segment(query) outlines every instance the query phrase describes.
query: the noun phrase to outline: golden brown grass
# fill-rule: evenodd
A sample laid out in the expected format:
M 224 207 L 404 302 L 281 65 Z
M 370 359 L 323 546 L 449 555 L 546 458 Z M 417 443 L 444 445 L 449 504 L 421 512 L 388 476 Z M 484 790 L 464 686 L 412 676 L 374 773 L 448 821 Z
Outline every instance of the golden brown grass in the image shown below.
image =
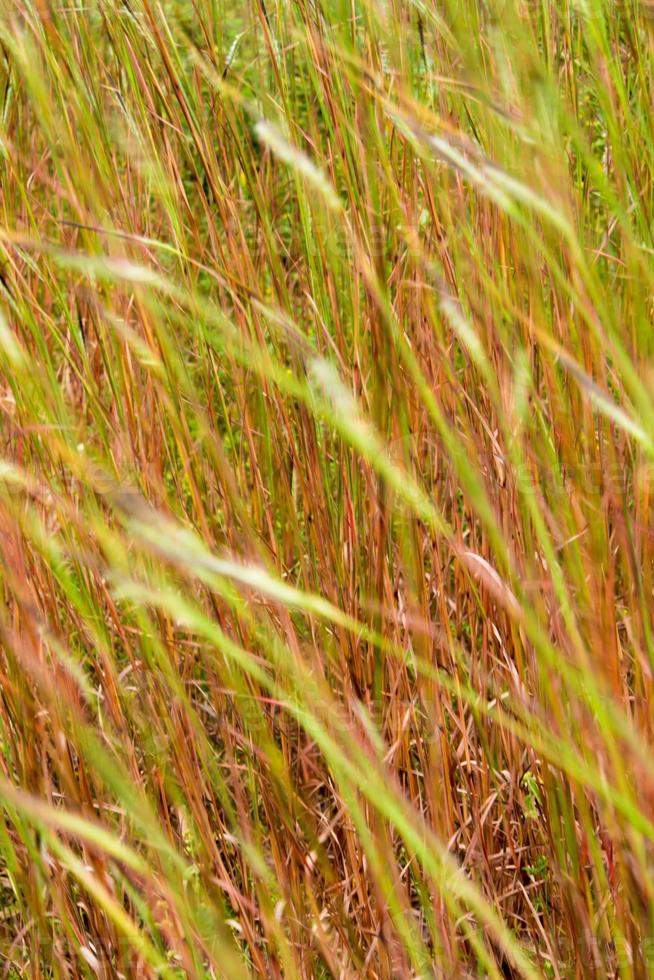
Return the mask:
M 9 977 L 644 977 L 654 963 L 653 546 L 654 17 L 647 2 L 600 0 L 277 0 L 5 0 L 0 6 L 0 899 L 0 976 Z

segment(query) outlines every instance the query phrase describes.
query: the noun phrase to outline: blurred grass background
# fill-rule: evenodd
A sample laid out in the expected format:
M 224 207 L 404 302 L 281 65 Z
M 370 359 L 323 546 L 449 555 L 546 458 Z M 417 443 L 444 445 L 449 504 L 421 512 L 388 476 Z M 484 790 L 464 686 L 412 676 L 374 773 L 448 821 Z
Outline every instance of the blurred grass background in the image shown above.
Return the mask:
M 637 0 L 243 0 L 3 0 L 0 20 L 0 977 L 643 978 L 654 974 L 653 556 L 654 6 Z

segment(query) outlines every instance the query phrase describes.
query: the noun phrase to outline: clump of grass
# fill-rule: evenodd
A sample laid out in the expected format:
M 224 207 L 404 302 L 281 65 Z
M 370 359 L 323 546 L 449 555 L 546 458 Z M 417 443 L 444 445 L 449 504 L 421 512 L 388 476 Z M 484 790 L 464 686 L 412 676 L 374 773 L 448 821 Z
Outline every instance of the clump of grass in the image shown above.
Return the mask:
M 651 973 L 654 937 L 653 601 L 653 373 L 654 18 L 645 0 L 452 0 L 419 2 L 102 0 L 88 4 L 9 0 L 0 9 L 0 582 L 0 968 L 4 977 L 644 977 Z

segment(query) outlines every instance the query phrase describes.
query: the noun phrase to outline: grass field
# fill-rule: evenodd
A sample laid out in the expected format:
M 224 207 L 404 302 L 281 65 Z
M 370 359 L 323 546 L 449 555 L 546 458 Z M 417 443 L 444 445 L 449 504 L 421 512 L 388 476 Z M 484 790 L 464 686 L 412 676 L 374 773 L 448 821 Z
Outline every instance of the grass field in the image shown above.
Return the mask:
M 644 0 L 89 0 L 1 0 L 0 13 L 0 978 L 558 978 L 654 977 L 654 6 Z

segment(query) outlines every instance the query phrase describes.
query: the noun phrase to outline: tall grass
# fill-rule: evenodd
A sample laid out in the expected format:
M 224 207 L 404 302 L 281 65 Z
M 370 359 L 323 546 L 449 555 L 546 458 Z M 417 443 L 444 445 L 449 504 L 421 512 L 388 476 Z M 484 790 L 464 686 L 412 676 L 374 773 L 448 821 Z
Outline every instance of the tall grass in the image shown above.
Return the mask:
M 0 977 L 410 977 L 641 978 L 654 974 L 654 486 L 654 8 L 644 0 L 5 0 L 0 6 Z

